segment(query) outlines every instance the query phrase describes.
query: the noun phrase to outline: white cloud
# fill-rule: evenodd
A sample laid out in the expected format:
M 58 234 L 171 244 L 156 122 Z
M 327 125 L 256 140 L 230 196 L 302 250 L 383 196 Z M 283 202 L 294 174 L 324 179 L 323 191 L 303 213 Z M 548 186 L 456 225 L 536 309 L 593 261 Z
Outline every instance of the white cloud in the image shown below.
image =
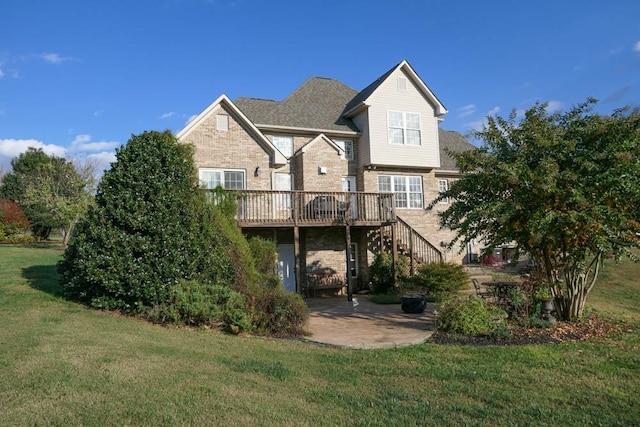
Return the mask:
M 563 107 L 563 103 L 560 101 L 555 100 L 551 100 L 547 102 L 547 109 L 546 107 L 547 112 L 552 113 L 561 110 Z
M 33 139 L 0 139 L 0 167 L 3 171 L 7 171 L 10 167 L 10 163 L 12 159 L 27 151 L 29 147 L 41 149 L 46 153 L 50 155 L 54 155 L 60 157 L 64 157 L 67 151 L 64 147 L 53 144 L 46 144 L 40 141 Z
M 54 64 L 59 64 L 65 61 L 73 59 L 74 58 L 68 57 L 62 57 L 60 54 L 56 53 L 44 53 L 37 56 L 47 62 Z
M 174 113 L 176 112 L 169 112 L 165 113 L 160 116 L 159 115 L 159 119 L 166 119 L 171 117 L 176 114 Z
M 87 156 L 87 160 L 91 162 L 96 165 L 96 169 L 100 172 L 109 168 L 111 163 L 116 161 L 115 151 L 105 151 L 97 153 L 91 154 Z
M 115 141 L 97 141 L 91 142 L 91 136 L 87 134 L 80 134 L 75 137 L 71 144 L 71 152 L 89 152 L 109 150 L 113 150 L 120 144 Z
M 633 52 L 640 52 L 640 41 L 637 41 L 634 46 L 633 50 L 635 51 Z
M 486 117 L 482 119 L 466 123 L 463 125 L 466 129 L 468 131 L 480 131 L 487 123 Z
M 497 114 L 500 110 L 500 108 L 501 107 L 497 106 L 495 107 L 489 111 L 488 111 L 487 115 L 489 116 L 493 116 Z
M 199 115 L 195 114 L 189 117 L 185 123 L 185 125 L 188 124 L 196 118 Z
M 476 112 L 476 106 L 473 104 L 468 104 L 458 109 L 459 117 L 463 117 L 468 116 Z

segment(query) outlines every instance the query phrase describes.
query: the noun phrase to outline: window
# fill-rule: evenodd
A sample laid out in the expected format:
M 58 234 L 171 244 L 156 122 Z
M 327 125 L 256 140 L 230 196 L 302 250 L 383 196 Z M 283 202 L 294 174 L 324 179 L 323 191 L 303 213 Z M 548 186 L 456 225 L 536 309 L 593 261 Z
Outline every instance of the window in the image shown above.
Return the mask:
M 288 158 L 293 155 L 293 137 L 289 136 L 277 136 L 277 135 L 273 137 L 273 142 L 277 149 L 284 155 Z
M 201 168 L 199 171 L 199 177 L 202 188 L 209 189 L 214 189 L 220 186 L 224 189 L 229 190 L 245 189 L 245 174 L 244 170 L 230 170 L 207 168 Z
M 351 243 L 350 247 L 349 270 L 350 276 L 355 279 L 358 275 L 358 247 L 356 243 Z
M 449 184 L 447 179 L 442 179 L 438 181 L 438 189 L 439 193 L 442 193 L 448 191 Z M 448 198 L 445 198 L 440 201 L 440 203 L 446 204 L 450 203 Z
M 378 192 L 395 193 L 396 208 L 423 208 L 422 178 L 419 176 L 405 176 L 383 175 L 378 175 Z
M 421 118 L 419 113 L 392 111 L 388 111 L 388 140 L 390 144 L 407 145 L 421 145 Z
M 217 130 L 223 131 L 227 131 L 229 128 L 229 116 L 225 114 L 218 114 L 216 117 L 216 126 Z
M 352 161 L 355 159 L 354 152 L 354 146 L 353 141 L 349 140 L 335 140 L 334 142 L 340 147 L 344 150 L 342 156 L 343 159 Z

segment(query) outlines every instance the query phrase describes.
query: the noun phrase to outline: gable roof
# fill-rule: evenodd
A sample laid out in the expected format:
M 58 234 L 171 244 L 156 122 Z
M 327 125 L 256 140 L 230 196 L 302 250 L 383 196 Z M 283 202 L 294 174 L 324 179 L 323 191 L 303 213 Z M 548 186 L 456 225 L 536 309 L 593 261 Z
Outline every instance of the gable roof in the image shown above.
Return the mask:
M 349 117 L 362 108 L 366 107 L 369 98 L 382 84 L 392 73 L 399 69 L 403 70 L 429 102 L 433 105 L 436 116 L 446 115 L 447 111 L 444 106 L 428 87 L 406 60 L 404 60 L 397 64 L 356 95 L 346 106 L 343 112 L 344 116 Z
M 459 132 L 445 130 L 438 128 L 440 148 L 440 165 L 439 171 L 458 171 L 456 161 L 447 153 L 447 149 L 454 152 L 461 152 L 475 149 L 478 148 L 468 142 Z
M 267 100 L 252 98 L 236 98 L 236 104 L 243 111 L 260 127 L 298 128 L 333 131 L 359 132 L 352 120 L 341 116 L 345 106 L 358 92 L 337 80 L 321 77 L 312 77 L 307 80 L 286 98 L 282 101 Z
M 175 135 L 180 140 L 185 140 L 188 135 L 205 121 L 215 110 L 219 106 L 223 105 L 234 113 L 239 121 L 245 125 L 250 134 L 252 134 L 259 144 L 264 148 L 272 155 L 273 163 L 277 165 L 283 165 L 287 163 L 287 159 L 272 143 L 234 103 L 224 94 L 219 97 L 195 118 L 189 122 L 189 123 Z
M 323 134 L 320 134 L 302 147 L 298 150 L 296 154 L 300 153 L 304 153 L 315 144 L 320 141 L 323 141 L 336 151 L 339 156 L 345 151 L 341 147 L 334 143 L 331 139 L 327 137 Z

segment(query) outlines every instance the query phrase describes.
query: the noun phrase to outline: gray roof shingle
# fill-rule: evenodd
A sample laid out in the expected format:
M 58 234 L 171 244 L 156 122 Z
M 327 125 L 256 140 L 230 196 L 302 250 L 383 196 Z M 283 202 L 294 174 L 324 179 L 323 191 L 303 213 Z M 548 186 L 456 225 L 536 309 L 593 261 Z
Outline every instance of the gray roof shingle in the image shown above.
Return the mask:
M 440 157 L 441 165 L 440 170 L 452 171 L 457 170 L 456 162 L 446 151 L 447 149 L 456 152 L 461 152 L 475 149 L 476 147 L 468 142 L 458 131 L 450 131 L 439 128 Z
M 357 95 L 357 91 L 336 80 L 318 77 L 311 77 L 286 98 L 282 101 L 278 101 L 249 98 L 238 98 L 234 102 L 255 124 L 341 131 L 358 131 L 357 126 L 349 119 L 341 116 L 346 104 Z

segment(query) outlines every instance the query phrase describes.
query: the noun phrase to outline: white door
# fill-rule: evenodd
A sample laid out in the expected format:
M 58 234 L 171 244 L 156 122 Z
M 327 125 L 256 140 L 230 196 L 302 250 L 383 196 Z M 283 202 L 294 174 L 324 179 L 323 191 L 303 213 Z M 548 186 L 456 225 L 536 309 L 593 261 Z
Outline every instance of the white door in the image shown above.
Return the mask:
M 356 192 L 356 176 L 344 176 L 341 178 L 342 184 L 342 191 L 347 192 Z M 350 197 L 351 219 L 356 219 L 358 216 L 357 197 L 354 195 Z
M 283 282 L 285 290 L 294 293 L 296 292 L 295 265 L 294 244 L 277 244 L 278 262 L 278 273 Z
M 290 193 L 278 194 L 274 196 L 275 216 L 276 219 L 287 219 L 291 217 L 292 203 L 292 197 Z M 291 191 L 292 187 L 293 175 L 285 173 L 274 173 L 274 189 L 282 191 Z

